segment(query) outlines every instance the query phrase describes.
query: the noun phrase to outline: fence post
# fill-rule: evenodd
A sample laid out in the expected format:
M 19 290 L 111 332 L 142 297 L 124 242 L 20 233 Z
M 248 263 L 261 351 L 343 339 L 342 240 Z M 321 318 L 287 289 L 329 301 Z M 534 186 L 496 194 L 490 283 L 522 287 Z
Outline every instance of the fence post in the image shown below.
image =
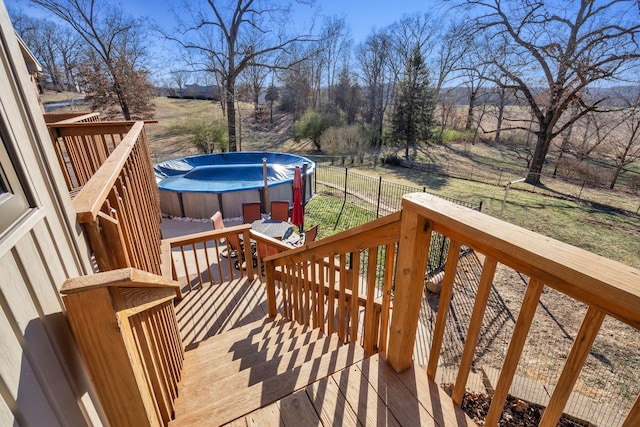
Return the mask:
M 344 187 L 344 191 L 343 202 L 346 203 L 347 195 L 347 185 L 348 169 L 349 168 L 345 167 L 345 172 Z
M 381 195 L 381 190 L 382 180 L 382 176 L 379 176 L 379 181 L 378 192 L 377 203 L 376 218 L 379 218 L 379 214 Z

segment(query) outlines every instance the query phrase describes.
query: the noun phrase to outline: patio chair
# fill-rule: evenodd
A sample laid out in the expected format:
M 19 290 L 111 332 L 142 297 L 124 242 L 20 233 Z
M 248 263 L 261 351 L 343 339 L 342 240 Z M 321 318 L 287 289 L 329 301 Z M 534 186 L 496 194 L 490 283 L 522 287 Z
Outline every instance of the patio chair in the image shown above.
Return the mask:
M 283 221 L 288 222 L 289 218 L 289 201 L 271 201 L 271 219 Z
M 243 223 L 251 223 L 254 221 L 262 219 L 261 208 L 261 202 L 250 202 L 246 203 L 242 203 Z
M 219 244 L 224 244 L 227 239 L 231 249 L 231 251 L 228 251 L 226 245 L 220 254 L 220 256 L 225 257 L 229 257 L 233 258 L 238 256 L 238 251 L 241 247 L 241 243 L 237 236 L 230 236 L 226 239 L 225 238 L 219 239 Z M 212 223 L 215 230 L 221 230 L 225 228 L 221 212 L 217 211 L 211 218 Z
M 318 225 L 315 225 L 307 230 L 303 235 L 302 239 L 300 239 L 300 243 L 299 244 L 300 246 L 315 241 L 317 234 L 318 229 Z
M 244 262 L 244 243 L 240 236 L 233 235 L 226 237 L 226 240 L 229 244 L 231 251 L 228 251 L 226 247 L 220 252 L 220 256 L 225 257 L 238 258 L 234 264 L 235 268 L 239 270 Z M 218 210 L 211 218 L 215 230 L 220 230 L 225 228 L 221 214 Z M 256 248 L 255 246 L 255 242 L 251 241 L 251 247 L 252 257 L 255 257 Z M 221 244 L 225 244 L 225 238 L 218 239 Z M 256 261 L 254 259 L 254 266 L 256 265 Z

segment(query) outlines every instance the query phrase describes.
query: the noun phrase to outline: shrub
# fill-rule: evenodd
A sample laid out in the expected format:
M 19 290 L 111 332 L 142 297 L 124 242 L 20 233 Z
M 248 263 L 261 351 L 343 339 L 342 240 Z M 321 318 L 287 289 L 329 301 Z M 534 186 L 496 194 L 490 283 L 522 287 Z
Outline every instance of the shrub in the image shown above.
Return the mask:
M 368 135 L 365 129 L 360 125 L 352 125 L 344 127 L 329 127 L 322 135 L 320 140 L 325 152 L 333 157 L 339 157 L 343 165 L 346 159 L 350 159 L 351 163 L 355 163 L 357 160 L 364 164 L 364 157 L 367 152 L 369 145 Z
M 324 131 L 331 127 L 338 127 L 344 124 L 344 118 L 342 113 L 334 107 L 326 107 L 326 108 L 314 110 L 308 110 L 303 117 L 294 124 L 294 140 L 299 141 L 306 138 L 311 139 L 317 150 L 321 150 L 322 146 L 320 138 Z
M 395 153 L 391 153 L 393 154 L 388 154 L 382 157 L 381 159 L 381 163 L 393 166 L 400 166 L 402 163 L 402 159 Z
M 442 143 L 450 143 L 463 142 L 467 143 L 468 142 L 472 142 L 474 138 L 474 131 L 472 130 L 462 131 L 449 128 L 445 128 L 443 132 L 442 137 Z
M 170 132 L 175 134 L 188 135 L 191 143 L 200 151 L 207 154 L 215 152 L 216 145 L 219 151 L 228 151 L 227 123 L 222 119 L 209 119 L 201 117 L 189 117 L 170 127 Z

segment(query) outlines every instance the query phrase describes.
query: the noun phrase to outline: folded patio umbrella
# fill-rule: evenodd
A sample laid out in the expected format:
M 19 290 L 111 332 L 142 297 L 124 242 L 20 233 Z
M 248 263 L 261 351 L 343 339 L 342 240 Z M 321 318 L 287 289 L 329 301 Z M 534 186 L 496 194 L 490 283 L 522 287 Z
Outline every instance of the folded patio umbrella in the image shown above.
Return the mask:
M 293 182 L 292 186 L 293 190 L 293 196 L 294 200 L 292 213 L 291 216 L 291 223 L 299 227 L 301 233 L 304 221 L 304 215 L 302 201 L 302 179 L 300 167 L 296 165 L 295 169 Z

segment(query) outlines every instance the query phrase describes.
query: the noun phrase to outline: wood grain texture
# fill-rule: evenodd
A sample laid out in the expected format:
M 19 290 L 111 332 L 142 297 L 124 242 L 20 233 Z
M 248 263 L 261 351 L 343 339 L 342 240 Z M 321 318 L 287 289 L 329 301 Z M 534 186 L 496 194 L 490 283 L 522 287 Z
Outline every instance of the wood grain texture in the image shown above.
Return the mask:
M 403 210 L 411 210 L 433 222 L 434 229 L 520 272 L 540 280 L 544 283 L 573 298 L 595 307 L 640 330 L 640 274 L 640 270 L 606 258 L 503 221 L 485 214 L 465 208 L 424 193 L 414 193 L 403 196 Z
M 544 286 L 539 280 L 531 279 L 527 287 L 520 312 L 514 328 L 507 352 L 493 396 L 489 410 L 485 422 L 488 425 L 497 425 L 500 419 L 507 396 L 510 387 L 530 329 L 540 297 L 542 293 Z
M 394 310 L 392 314 L 387 361 L 399 372 L 410 367 L 412 363 L 412 356 L 419 313 L 424 284 L 424 276 L 429 251 L 431 236 L 431 226 L 424 218 L 410 210 L 403 210 L 402 215 L 398 256 L 395 278 L 395 287 L 394 306 L 404 308 L 400 310 Z
M 355 427 L 359 425 L 356 414 L 346 400 L 346 398 L 341 392 L 333 377 L 328 377 L 307 386 L 306 392 L 317 413 L 318 413 L 322 424 L 326 426 L 334 426 Z

